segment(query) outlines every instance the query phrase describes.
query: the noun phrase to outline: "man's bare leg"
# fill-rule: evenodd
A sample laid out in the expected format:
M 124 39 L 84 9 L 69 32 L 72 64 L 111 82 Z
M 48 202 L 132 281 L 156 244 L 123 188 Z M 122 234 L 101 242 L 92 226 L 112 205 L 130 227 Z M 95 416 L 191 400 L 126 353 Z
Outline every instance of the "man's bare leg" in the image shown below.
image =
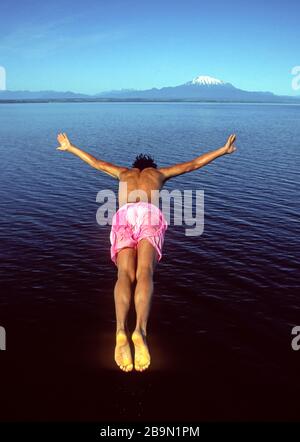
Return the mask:
M 132 285 L 135 280 L 136 264 L 136 253 L 135 249 L 129 248 L 124 248 L 119 252 L 117 257 L 118 277 L 115 287 L 114 293 L 116 317 L 116 336 L 115 361 L 120 368 L 125 371 L 131 371 L 133 368 L 132 357 L 127 335 L 127 317 L 130 306 Z
M 135 347 L 135 358 L 134 362 L 136 371 L 143 371 L 149 367 L 150 363 L 150 356 L 148 347 L 146 342 L 147 328 L 147 323 L 150 311 L 152 295 L 153 293 L 153 274 L 156 262 L 157 262 L 157 252 L 147 239 L 144 239 L 139 242 L 137 249 L 137 271 L 136 275 L 137 283 L 134 297 L 136 313 L 136 328 L 132 335 L 132 339 Z

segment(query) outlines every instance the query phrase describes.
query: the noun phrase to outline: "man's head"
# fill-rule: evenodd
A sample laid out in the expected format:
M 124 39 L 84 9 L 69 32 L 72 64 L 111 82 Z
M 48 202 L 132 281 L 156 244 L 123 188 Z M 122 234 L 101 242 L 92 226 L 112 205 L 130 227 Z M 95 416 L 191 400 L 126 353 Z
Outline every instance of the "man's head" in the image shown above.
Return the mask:
M 140 170 L 142 170 L 149 167 L 156 168 L 157 168 L 157 164 L 155 163 L 153 158 L 149 155 L 140 154 L 136 156 L 135 160 L 132 165 L 133 168 L 137 168 Z

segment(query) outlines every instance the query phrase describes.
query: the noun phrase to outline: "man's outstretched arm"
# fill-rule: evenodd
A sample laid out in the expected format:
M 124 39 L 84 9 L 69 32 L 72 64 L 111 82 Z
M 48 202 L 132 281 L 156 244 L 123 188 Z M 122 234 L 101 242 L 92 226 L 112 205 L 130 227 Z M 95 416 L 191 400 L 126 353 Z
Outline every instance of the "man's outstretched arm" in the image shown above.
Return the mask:
M 98 170 L 101 170 L 106 173 L 115 178 L 119 178 L 121 173 L 128 168 L 115 165 L 111 163 L 100 160 L 96 158 L 90 154 L 80 149 L 73 145 L 72 145 L 70 141 L 65 133 L 64 134 L 60 133 L 57 138 L 57 139 L 60 144 L 60 146 L 56 148 L 59 150 L 71 152 L 73 154 L 77 156 L 91 166 Z
M 230 135 L 225 145 L 217 149 L 204 154 L 190 161 L 178 164 L 168 167 L 160 168 L 159 171 L 164 175 L 165 181 L 173 177 L 189 172 L 196 170 L 206 165 L 214 160 L 219 157 L 228 154 L 233 153 L 236 149 L 234 142 L 236 138 L 235 134 Z

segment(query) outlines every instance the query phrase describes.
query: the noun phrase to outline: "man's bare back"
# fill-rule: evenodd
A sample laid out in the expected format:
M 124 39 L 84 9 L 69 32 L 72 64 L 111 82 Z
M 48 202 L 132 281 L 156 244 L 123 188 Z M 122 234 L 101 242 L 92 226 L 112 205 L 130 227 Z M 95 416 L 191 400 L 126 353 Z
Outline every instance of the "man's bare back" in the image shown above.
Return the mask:
M 157 190 L 157 191 L 161 190 L 165 181 L 165 178 L 162 172 L 158 169 L 152 168 L 154 167 L 150 167 L 143 170 L 136 168 L 127 169 L 121 172 L 119 180 L 120 180 L 119 189 L 119 205 L 120 207 L 128 202 L 136 202 L 141 201 L 150 202 L 152 201 L 154 205 L 156 203 L 152 199 L 153 191 Z

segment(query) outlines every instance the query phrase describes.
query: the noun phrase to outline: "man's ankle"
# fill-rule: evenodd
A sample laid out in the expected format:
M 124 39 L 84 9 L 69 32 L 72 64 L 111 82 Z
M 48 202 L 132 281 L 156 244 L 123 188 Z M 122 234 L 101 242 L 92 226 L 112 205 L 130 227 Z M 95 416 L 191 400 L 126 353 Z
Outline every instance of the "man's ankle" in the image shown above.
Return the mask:
M 135 330 L 134 331 L 134 332 L 138 332 L 139 333 L 144 337 L 146 337 L 147 333 L 146 330 L 147 329 L 141 326 L 136 326 Z

